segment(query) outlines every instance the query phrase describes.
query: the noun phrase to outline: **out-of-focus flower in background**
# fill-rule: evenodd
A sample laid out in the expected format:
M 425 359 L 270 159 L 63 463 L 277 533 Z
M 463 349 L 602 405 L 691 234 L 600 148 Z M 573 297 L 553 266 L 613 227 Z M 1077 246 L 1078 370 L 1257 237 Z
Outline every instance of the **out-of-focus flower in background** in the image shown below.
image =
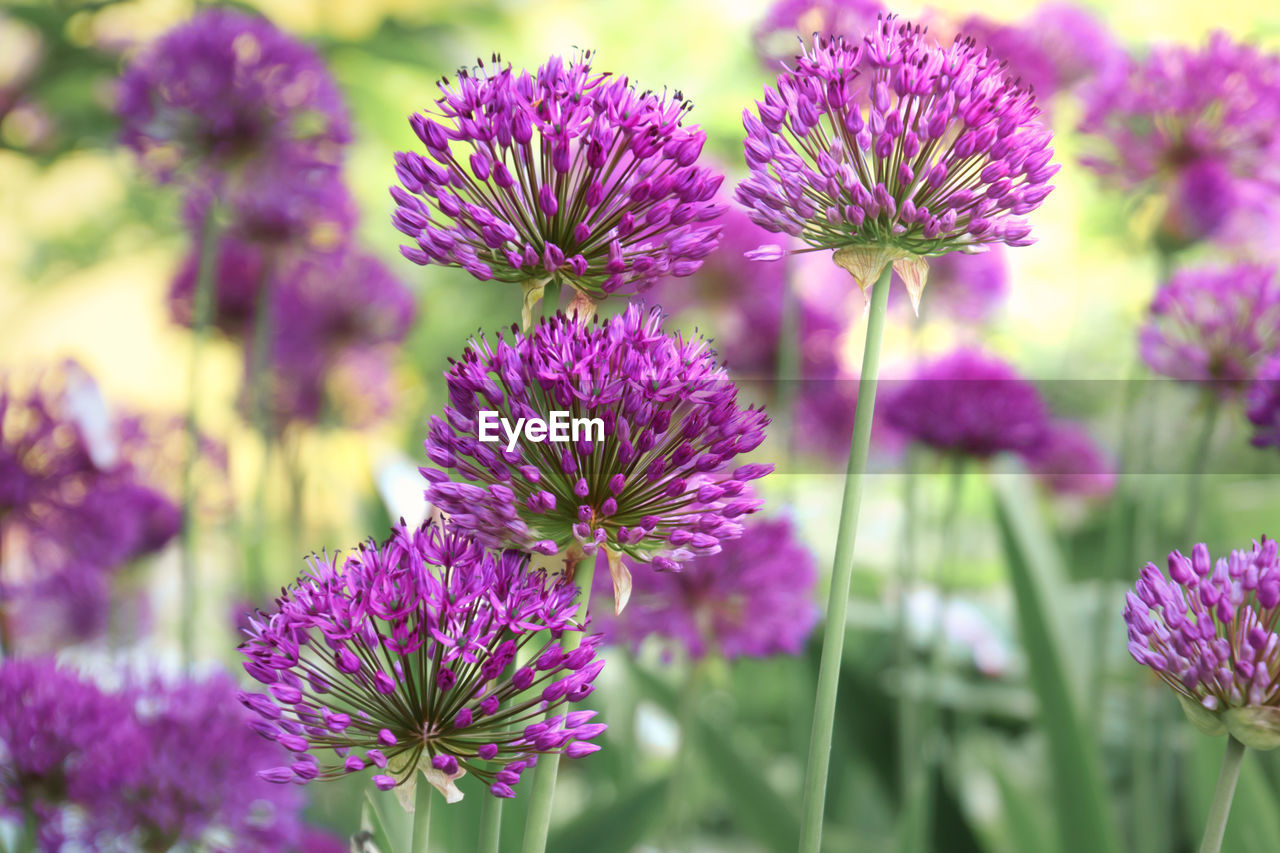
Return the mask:
M 1025 454 L 1028 467 L 1046 488 L 1054 494 L 1099 499 L 1107 497 L 1115 488 L 1117 474 L 1114 461 L 1083 425 L 1064 421 L 1056 421 L 1050 425 L 1039 442 Z
M 597 626 L 609 641 L 637 647 L 652 635 L 661 642 L 667 661 L 678 651 L 695 659 L 718 654 L 728 659 L 800 653 L 820 615 L 815 597 L 817 574 L 813 554 L 795 536 L 791 523 L 784 519 L 761 519 L 748 522 L 741 538 L 725 542 L 719 553 L 694 559 L 675 571 L 632 571 L 634 582 L 631 604 L 623 613 L 611 617 L 606 608 L 596 608 Z M 608 600 L 609 584 L 597 572 L 595 595 Z
M 583 630 L 575 620 L 577 588 L 563 575 L 553 580 L 529 567 L 527 554 L 487 552 L 457 528 L 432 523 L 414 530 L 398 526 L 384 544 L 370 543 L 345 558 L 313 557 L 310 570 L 278 600 L 275 611 L 253 618 L 243 647 L 246 671 L 267 687 L 268 694 L 241 693 L 241 701 L 260 716 L 257 731 L 296 753 L 292 764 L 260 768 L 261 778 L 278 783 L 328 779 L 373 768 L 377 788 L 412 793 L 418 770 L 452 803 L 463 796 L 454 781 L 468 772 L 485 782 L 494 796 L 511 797 L 522 772 L 549 751 L 579 758 L 600 748 L 590 741 L 605 730 L 590 711 L 565 709 L 589 695 L 604 661 L 595 659 L 599 636 L 586 637 L 576 649 L 565 651 L 566 632 Z M 508 671 L 522 647 L 530 661 Z M 339 762 L 322 765 L 332 749 Z
M 753 32 L 754 45 L 761 62 L 771 69 L 790 62 L 810 44 L 815 35 L 827 39 L 839 36 L 853 40 L 876 28 L 880 16 L 888 10 L 879 0 L 776 0 Z
M 696 125 L 683 125 L 690 106 L 681 95 L 639 91 L 625 76 L 613 76 L 592 70 L 593 55 L 586 51 L 567 62 L 555 56 L 532 74 L 499 63 L 459 71 L 455 82 L 443 81 L 435 109 L 411 117 L 412 127 L 428 153 L 398 152 L 395 166 L 401 185 L 390 190 L 397 203 L 393 223 L 414 242 L 401 250 L 413 263 L 461 267 L 477 278 L 523 284 L 527 315 L 549 282 L 563 282 L 587 300 L 642 291 L 664 276 L 688 276 L 718 243 L 721 206 L 713 200 L 723 177 L 697 164 L 706 136 Z
M 1240 264 L 1226 267 L 1193 268 L 1180 271 L 1159 288 L 1151 304 L 1147 323 L 1140 329 L 1140 349 L 1143 360 L 1156 374 L 1199 384 L 1208 392 L 1222 396 L 1234 396 L 1244 391 L 1262 365 L 1280 343 L 1280 284 L 1272 267 Z

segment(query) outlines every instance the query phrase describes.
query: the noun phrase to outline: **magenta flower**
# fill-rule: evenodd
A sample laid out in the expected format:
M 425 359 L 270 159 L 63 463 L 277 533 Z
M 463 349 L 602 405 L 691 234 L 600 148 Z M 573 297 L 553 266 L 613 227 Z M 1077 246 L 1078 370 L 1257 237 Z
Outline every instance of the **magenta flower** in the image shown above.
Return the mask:
M 795 236 L 814 248 L 837 250 L 833 260 L 850 271 L 864 290 L 886 265 L 893 262 L 917 304 L 927 271 L 925 257 L 960 250 L 977 252 L 992 244 L 1026 245 L 1032 241 L 1025 218 L 1053 189 L 1047 182 L 1059 167 L 1051 163 L 1050 132 L 1038 120 L 1039 111 L 1030 92 L 1004 75 L 1002 63 L 966 38 L 945 49 L 929 41 L 921 29 L 890 16 L 860 42 L 821 38 L 782 73 L 753 111 L 745 111 L 746 157 L 751 175 L 738 186 L 736 196 L 762 228 Z
M 1280 356 L 1272 355 L 1258 371 L 1256 378 L 1247 390 L 1246 411 L 1249 421 L 1256 427 L 1250 442 L 1256 447 L 1280 447 Z
M 345 558 L 313 556 L 310 571 L 279 597 L 275 611 L 254 618 L 241 652 L 249 659 L 244 666 L 269 692 L 241 694 L 241 701 L 262 718 L 254 727 L 296 754 L 292 764 L 262 769 L 260 777 L 273 782 L 306 782 L 372 769 L 377 788 L 412 793 L 419 769 L 450 803 L 462 797 L 454 781 L 468 772 L 485 781 L 494 796 L 514 797 L 513 785 L 540 754 L 555 752 L 577 758 L 600 748 L 591 742 L 606 726 L 590 722 L 595 712 L 565 708 L 589 695 L 604 661 L 595 659 L 599 636 L 586 637 L 576 650 L 566 651 L 564 632 L 583 630 L 574 620 L 578 590 L 569 579 L 529 570 L 527 554 L 488 552 L 454 526 L 428 524 L 414 531 L 399 525 L 384 544 L 370 542 Z M 522 649 L 529 664 L 515 664 Z
M 462 268 L 477 278 L 524 284 L 527 310 L 539 299 L 545 283 L 560 281 L 592 300 L 642 291 L 664 276 L 688 276 L 718 243 L 720 206 L 713 200 L 723 178 L 696 164 L 706 136 L 700 128 L 682 123 L 691 106 L 678 94 L 639 92 L 627 78 L 592 71 L 592 53 L 585 52 L 568 63 L 555 56 L 533 74 L 498 64 L 460 71 L 455 82 L 443 81 L 435 107 L 410 119 L 428 154 L 397 152 L 395 169 L 402 185 L 390 189 L 398 205 L 392 221 L 412 242 L 401 250 L 411 262 Z
M 425 446 L 429 459 L 444 470 L 421 469 L 428 481 L 427 498 L 487 547 L 512 547 L 552 555 L 573 547 L 590 556 L 602 545 L 609 556 L 619 610 L 626 603 L 631 577 L 620 556 L 669 570 L 697 555 L 717 553 L 723 541 L 742 535 L 741 517 L 755 511 L 762 502 L 745 493 L 746 483 L 773 470 L 771 465 L 747 464 L 732 468 L 735 458 L 762 444 L 768 419 L 763 411 L 738 406 L 736 388 L 704 339 L 665 336 L 659 310 L 644 313 L 634 304 L 619 316 L 583 325 L 562 315 L 540 321 L 528 335 L 513 329 L 511 341 L 476 339 L 446 374 L 450 405 L 431 421 Z M 548 442 L 549 432 L 509 439 L 497 419 L 513 427 L 522 419 L 549 418 L 552 411 L 571 412 L 582 428 L 559 443 Z
M 1221 184 L 1225 179 L 1280 188 L 1277 124 L 1280 119 L 1280 57 L 1234 41 L 1223 32 L 1213 34 L 1203 48 L 1157 47 L 1144 59 L 1130 58 L 1114 72 L 1099 76 L 1086 92 L 1086 111 L 1080 129 L 1093 138 L 1093 151 L 1081 161 L 1107 179 L 1110 185 L 1125 191 L 1141 190 L 1160 193 L 1177 206 L 1169 212 L 1175 224 L 1203 216 L 1195 209 L 1209 180 Z M 1186 180 L 1193 180 L 1200 188 L 1184 186 Z M 1200 170 L 1200 177 L 1188 177 L 1192 170 Z
M 303 159 L 320 164 L 337 163 L 339 147 L 349 140 L 348 120 L 341 96 L 319 57 L 308 47 L 285 34 L 264 19 L 222 9 L 205 11 L 167 33 L 135 58 L 119 82 L 117 109 L 123 122 L 122 142 L 137 152 L 145 169 L 166 181 L 181 169 L 197 169 L 205 178 L 246 163 Z
M 1049 421 L 1045 405 L 1034 385 L 1018 375 L 1014 368 L 1003 361 L 975 350 L 962 349 L 923 365 L 910 380 L 885 394 L 882 405 L 886 424 L 911 439 L 943 453 L 954 453 L 984 459 L 1003 452 L 1025 453 L 1034 449 L 1044 440 Z
M 1114 489 L 1116 481 L 1115 462 L 1082 426 L 1062 421 L 1051 424 L 1038 444 L 1026 453 L 1027 467 L 1048 490 L 1059 495 L 1072 495 L 1089 498 L 1107 497 Z
M 1265 359 L 1275 351 L 1280 320 L 1280 286 L 1273 268 L 1249 265 L 1238 265 L 1221 269 L 1203 268 L 1181 270 L 1158 290 L 1150 306 L 1149 319 L 1140 332 L 1140 352 L 1145 363 L 1156 373 L 1175 379 L 1194 382 L 1219 395 L 1233 395 L 1244 391 Z
M 1280 638 L 1274 631 L 1280 598 L 1280 572 L 1275 541 L 1264 538 L 1247 550 L 1236 550 L 1214 562 L 1205 544 L 1196 544 L 1190 559 L 1175 550 L 1168 557 L 1168 577 L 1153 562 L 1145 565 L 1133 590 L 1126 595 L 1124 617 L 1128 630 L 1130 652 L 1137 662 L 1149 667 L 1175 691 L 1190 721 L 1207 734 L 1229 733 L 1247 746 L 1268 750 L 1280 744 L 1275 723 L 1278 701 L 1276 676 Z
M 819 616 L 815 595 L 817 574 L 812 553 L 796 537 L 789 521 L 767 519 L 748 522 L 742 537 L 725 543 L 721 553 L 694 559 L 675 571 L 632 571 L 635 582 L 630 608 L 615 617 L 604 615 L 602 627 L 606 640 L 638 647 L 649 635 L 660 638 L 669 652 L 672 647 L 684 649 L 693 659 L 716 653 L 728 658 L 800 654 Z M 608 596 L 607 582 L 596 581 L 596 596 Z

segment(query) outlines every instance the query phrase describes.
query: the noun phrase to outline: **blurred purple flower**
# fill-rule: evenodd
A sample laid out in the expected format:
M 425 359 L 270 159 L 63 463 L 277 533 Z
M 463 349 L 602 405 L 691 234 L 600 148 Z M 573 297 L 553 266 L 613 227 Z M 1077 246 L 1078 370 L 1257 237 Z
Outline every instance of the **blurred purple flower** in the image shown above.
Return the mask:
M 1213 393 L 1225 396 L 1243 392 L 1262 364 L 1276 349 L 1280 327 L 1280 286 L 1273 268 L 1253 265 L 1237 265 L 1223 268 L 1198 268 L 1181 270 L 1158 290 L 1150 306 L 1148 322 L 1141 328 L 1139 338 L 1142 359 L 1154 372 L 1171 378 L 1198 383 Z
M 1276 677 L 1280 639 L 1274 630 L 1280 597 L 1280 572 L 1275 541 L 1264 538 L 1250 549 L 1232 551 L 1229 557 L 1212 561 L 1206 544 L 1195 544 L 1190 560 L 1176 550 L 1168 556 L 1168 578 L 1153 562 L 1145 565 L 1133 590 L 1127 593 L 1124 617 L 1128 629 L 1129 651 L 1137 662 L 1149 667 L 1174 690 L 1193 725 L 1208 734 L 1229 733 L 1248 746 L 1266 750 L 1280 745 L 1275 722 L 1278 700 Z
M 1114 37 L 1092 13 L 1071 3 L 1044 3 L 1024 22 L 1006 25 L 978 14 L 967 18 L 958 27 L 959 31 L 989 49 L 993 55 L 1008 64 L 1007 73 L 1033 89 L 1038 100 L 1045 101 L 1085 80 L 1107 72 L 1123 60 L 1122 51 Z
M 350 139 L 348 118 L 339 92 L 315 51 L 260 18 L 221 8 L 202 12 L 164 35 L 135 58 L 119 82 L 117 109 L 123 122 L 122 141 L 137 152 L 145 169 L 166 181 L 182 168 L 195 168 L 203 179 L 246 163 L 287 160 L 333 165 L 339 160 L 339 147 Z
M 1226 33 L 1216 32 L 1201 49 L 1179 46 L 1155 47 L 1145 59 L 1129 58 L 1111 72 L 1099 76 L 1085 91 L 1086 110 L 1080 129 L 1093 138 L 1093 153 L 1081 160 L 1119 190 L 1151 190 L 1164 194 L 1171 207 L 1166 216 L 1165 239 L 1210 237 L 1223 220 L 1236 191 L 1230 182 L 1259 183 L 1274 190 L 1280 187 L 1280 133 L 1280 57 L 1232 40 Z
M 1049 423 L 1046 407 L 1035 387 L 1003 361 L 975 350 L 962 349 L 920 366 L 914 377 L 895 388 L 886 389 L 882 405 L 886 424 L 911 439 L 943 453 L 957 453 L 982 459 L 1004 452 L 1024 453 L 1033 450 L 1044 439 Z
M 599 636 L 586 637 L 578 649 L 566 652 L 563 633 L 582 629 L 574 620 L 578 590 L 564 575 L 554 579 L 529 568 L 527 554 L 486 551 L 454 527 L 430 524 L 414 531 L 400 525 L 382 546 L 370 541 L 340 563 L 337 557 L 312 557 L 310 570 L 278 599 L 276 611 L 255 618 L 242 648 L 247 672 L 268 687 L 268 694 L 241 693 L 241 701 L 261 717 L 254 728 L 295 753 L 293 764 L 259 770 L 264 780 L 306 782 L 374 768 L 373 782 L 382 790 L 404 785 L 411 796 L 419 768 L 450 803 L 462 797 L 454 782 L 467 771 L 485 781 L 494 796 L 513 797 L 512 786 L 540 754 L 558 752 L 575 758 L 600 748 L 591 742 L 606 726 L 589 722 L 595 711 L 564 711 L 590 694 L 604 661 L 595 659 Z M 526 666 L 515 663 L 520 647 L 529 653 Z M 331 748 L 338 760 L 321 765 Z
M 1246 401 L 1248 419 L 1256 427 L 1250 442 L 1257 447 L 1271 447 L 1280 448 L 1280 355 L 1272 355 L 1260 368 L 1255 379 L 1248 389 Z
M 638 91 L 627 78 L 592 72 L 592 54 L 586 51 L 568 63 L 556 56 L 532 74 L 499 64 L 459 71 L 456 81 L 443 81 L 435 107 L 410 119 L 428 154 L 396 153 L 396 171 L 402 185 L 390 188 L 398 207 L 392 221 L 413 242 L 401 251 L 412 262 L 459 267 L 480 279 L 524 283 L 527 307 L 537 300 L 545 283 L 559 280 L 592 299 L 642 291 L 664 276 L 688 276 L 718 243 L 720 206 L 713 201 L 723 177 L 695 164 L 706 138 L 701 128 L 681 124 L 691 106 L 680 96 Z
M 929 41 L 921 29 L 890 16 L 860 42 L 818 39 L 756 104 L 756 112 L 744 111 L 745 151 L 751 175 L 738 185 L 735 198 L 750 210 L 754 221 L 768 230 L 790 234 L 817 248 L 837 249 L 833 258 L 866 289 L 886 263 L 893 263 L 917 303 L 928 270 L 924 257 L 996 243 L 1030 244 L 1030 226 L 1023 217 L 1037 207 L 1053 188 L 1047 182 L 1059 167 L 1051 163 L 1050 131 L 1038 121 L 1039 111 L 1030 93 L 1005 76 L 1000 62 L 965 38 L 945 49 Z
M 120 764 L 110 788 L 99 792 L 89 818 L 92 829 L 110 836 L 133 839 L 141 850 L 166 849 L 179 845 L 200 848 L 232 841 L 230 850 L 267 852 L 290 848 L 301 836 L 300 814 L 305 799 L 297 789 L 273 785 L 257 776 L 257 768 L 287 759 L 287 750 L 262 738 L 250 726 L 256 717 L 238 705 L 235 682 L 222 673 L 204 679 L 166 683 L 157 679 L 131 685 L 122 694 L 131 704 L 133 736 L 124 742 L 130 751 L 121 751 L 122 743 L 107 744 L 88 753 L 92 761 Z
M 879 0 L 775 0 L 753 32 L 753 40 L 757 55 L 767 67 L 774 68 L 787 63 L 811 43 L 814 35 L 827 39 L 840 36 L 854 42 L 877 28 L 879 17 L 888 10 Z
M 540 321 L 527 336 L 514 329 L 512 340 L 476 338 L 446 374 L 450 403 L 443 416 L 433 416 L 425 445 L 429 460 L 447 470 L 421 469 L 428 481 L 427 498 L 487 547 L 515 547 L 553 556 L 572 546 L 591 556 L 602 545 L 609 555 L 619 609 L 624 605 L 631 581 L 620 555 L 667 570 L 699 554 L 715 554 L 723 541 L 742 535 L 741 517 L 758 509 L 762 502 L 744 493 L 747 482 L 773 470 L 771 465 L 749 464 L 730 469 L 736 457 L 762 444 L 768 419 L 761 409 L 739 407 L 736 388 L 704 339 L 664 335 L 661 312 L 631 305 L 624 314 L 583 325 L 562 315 Z M 550 444 L 525 435 L 509 444 L 498 423 L 490 418 L 492 443 L 479 441 L 482 411 L 490 411 L 514 424 L 521 418 L 548 418 L 552 411 L 572 412 L 574 418 L 600 419 L 566 442 Z
M 1059 421 L 1050 425 L 1037 445 L 1026 453 L 1027 464 L 1030 470 L 1045 487 L 1055 494 L 1097 498 L 1107 497 L 1113 490 L 1116 482 L 1115 463 L 1082 425 Z
M 693 659 L 719 653 L 730 660 L 739 656 L 764 657 L 780 654 L 799 655 L 820 614 L 815 597 L 817 574 L 812 553 L 797 539 L 789 521 L 767 519 L 748 522 L 741 538 L 725 543 L 720 553 L 695 559 L 683 565 L 679 571 L 637 572 L 630 608 L 618 616 L 602 615 L 600 627 L 608 642 L 622 642 L 637 648 L 647 636 L 659 636 L 666 646 L 682 647 Z M 596 597 L 609 596 L 608 582 L 597 572 Z

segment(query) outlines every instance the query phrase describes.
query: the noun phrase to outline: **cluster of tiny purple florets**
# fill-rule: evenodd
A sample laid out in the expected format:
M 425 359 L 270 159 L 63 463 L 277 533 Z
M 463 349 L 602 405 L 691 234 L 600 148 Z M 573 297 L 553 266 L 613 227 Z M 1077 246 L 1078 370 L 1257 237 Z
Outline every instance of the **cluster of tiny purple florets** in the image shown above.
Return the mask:
M 751 210 L 754 221 L 771 231 L 788 233 L 818 248 L 877 247 L 921 257 L 996 243 L 1030 244 L 1030 227 L 1022 217 L 1039 206 L 1052 188 L 1047 182 L 1059 167 L 1051 163 L 1050 131 L 1038 121 L 1039 110 L 1030 92 L 1004 74 L 1002 63 L 965 38 L 944 49 L 931 42 L 921 29 L 888 16 L 862 40 L 818 39 L 765 93 L 756 110 L 744 112 L 749 177 L 738 186 L 736 198 Z
M 588 555 L 601 546 L 664 569 L 699 555 L 716 553 L 722 541 L 742 534 L 741 517 L 755 511 L 762 502 L 746 493 L 747 482 L 767 474 L 772 466 L 750 463 L 730 469 L 736 457 L 761 445 L 768 419 L 762 410 L 737 405 L 737 389 L 704 339 L 665 335 L 659 310 L 644 312 L 632 304 L 624 314 L 585 325 L 560 315 L 540 321 L 527 335 L 514 330 L 511 341 L 476 339 L 446 375 L 450 401 L 443 417 L 433 417 L 426 442 L 428 459 L 445 470 L 425 469 L 428 499 L 489 547 L 514 547 L 554 555 L 576 543 Z M 521 418 L 542 418 L 557 410 L 600 420 L 598 433 L 584 427 L 575 440 L 556 444 L 524 440 L 508 451 L 503 443 L 481 443 L 479 418 L 483 410 L 495 411 L 514 425 Z
M 690 106 L 681 96 L 638 91 L 627 78 L 593 71 L 589 52 L 568 62 L 555 56 L 533 74 L 501 65 L 498 60 L 439 84 L 442 94 L 433 110 L 411 117 L 411 124 L 428 153 L 398 152 L 395 168 L 402 185 L 390 190 L 398 205 L 393 224 L 414 242 L 401 250 L 414 263 L 460 267 L 479 279 L 528 283 L 563 282 L 591 297 L 641 291 L 666 275 L 687 276 L 717 247 L 721 206 L 713 200 L 723 178 L 696 164 L 706 136 L 698 127 L 682 124 Z
M 261 717 L 255 728 L 295 753 L 293 763 L 261 771 L 269 782 L 300 782 L 374 769 L 373 782 L 383 790 L 412 782 L 419 770 L 451 800 L 460 795 L 453 781 L 467 772 L 487 782 L 493 795 L 510 798 L 523 770 L 551 751 L 577 758 L 599 748 L 589 742 L 606 728 L 590 721 L 595 712 L 564 709 L 588 696 L 604 661 L 595 659 L 599 637 L 587 637 L 577 649 L 567 650 L 565 633 L 584 629 L 575 621 L 577 589 L 564 575 L 553 579 L 528 567 L 528 554 L 486 551 L 468 536 L 449 526 L 430 524 L 418 529 L 396 528 L 385 544 L 368 543 L 346 558 L 314 557 L 310 570 L 278 599 L 275 611 L 253 618 L 243 650 L 247 672 L 267 687 L 267 693 L 243 693 L 240 700 Z M 529 663 L 516 663 L 520 652 Z
M 1214 562 L 1204 543 L 1195 545 L 1190 559 L 1176 551 L 1169 555 L 1167 576 L 1153 563 L 1146 564 L 1134 589 L 1127 594 L 1124 616 L 1128 628 L 1129 650 L 1136 661 L 1151 668 L 1187 702 L 1215 714 L 1246 706 L 1276 705 L 1276 666 L 1280 649 L 1280 638 L 1274 630 L 1280 598 L 1280 563 L 1277 558 L 1277 542 L 1265 538 L 1247 550 L 1237 550 Z
M 1179 271 L 1158 290 L 1150 306 L 1149 319 L 1139 333 L 1140 349 L 1143 360 L 1155 373 L 1175 379 L 1199 383 L 1212 392 L 1223 396 L 1241 393 L 1280 343 L 1280 282 L 1273 267 L 1240 264 L 1222 268 L 1195 268 Z

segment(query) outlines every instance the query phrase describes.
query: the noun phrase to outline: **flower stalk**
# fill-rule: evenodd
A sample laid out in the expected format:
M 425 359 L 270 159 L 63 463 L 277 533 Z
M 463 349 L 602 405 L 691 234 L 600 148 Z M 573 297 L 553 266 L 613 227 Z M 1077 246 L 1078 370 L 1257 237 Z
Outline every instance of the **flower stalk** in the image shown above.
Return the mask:
M 1226 749 L 1215 789 L 1203 838 L 1198 853 L 1220 853 L 1228 817 L 1239 775 L 1241 763 L 1245 752 L 1245 745 L 1229 734 Z
M 817 853 L 820 845 L 838 685 L 845 635 L 845 625 L 859 512 L 861 503 L 878 379 L 879 361 L 892 268 L 886 264 L 872 292 L 855 419 L 845 483 L 828 604 L 805 783 L 800 850 L 804 853 Z

